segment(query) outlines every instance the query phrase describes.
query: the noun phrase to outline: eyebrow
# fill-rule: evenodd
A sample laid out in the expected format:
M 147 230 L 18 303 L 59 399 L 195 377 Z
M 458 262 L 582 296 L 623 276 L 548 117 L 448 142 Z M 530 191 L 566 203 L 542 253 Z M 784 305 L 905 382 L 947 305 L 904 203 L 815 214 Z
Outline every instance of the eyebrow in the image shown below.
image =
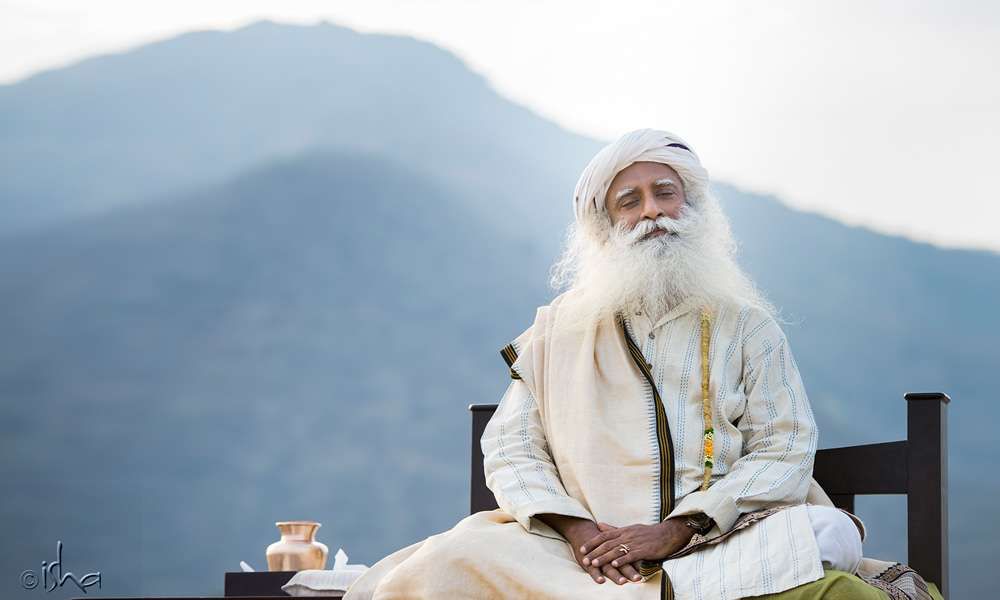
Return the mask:
M 615 196 L 615 201 L 616 203 L 620 202 L 622 198 L 634 192 L 636 188 L 629 186 L 631 187 L 626 187 L 618 191 Z M 654 187 L 669 185 L 675 185 L 675 181 L 669 177 L 663 177 L 653 182 Z
M 616 203 L 621 201 L 620 200 L 624 197 L 634 192 L 636 188 L 632 187 L 625 187 L 617 192 L 615 198 Z

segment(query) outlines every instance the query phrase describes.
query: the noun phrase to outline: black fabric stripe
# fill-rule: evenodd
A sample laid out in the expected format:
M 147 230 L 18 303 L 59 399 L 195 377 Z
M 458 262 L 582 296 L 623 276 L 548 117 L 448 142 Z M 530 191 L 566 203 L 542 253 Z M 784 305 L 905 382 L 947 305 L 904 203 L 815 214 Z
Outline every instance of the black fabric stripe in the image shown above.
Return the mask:
M 512 344 L 508 344 L 499 351 L 501 355 L 507 364 L 508 367 L 512 367 L 517 357 L 517 352 Z
M 499 351 L 501 355 L 508 367 L 510 372 L 511 378 L 519 380 L 523 378 L 513 369 L 513 365 L 517 358 L 517 352 L 513 345 L 514 344 L 508 344 Z
M 674 466 L 673 457 L 674 453 L 672 441 L 662 401 L 654 382 L 644 357 L 641 351 L 628 333 L 623 317 L 619 314 L 618 321 L 633 360 L 651 387 L 656 407 L 657 430 L 661 459 L 666 459 L 661 463 L 660 492 L 661 499 L 660 508 L 660 520 L 665 519 L 673 509 L 675 500 L 673 490 Z

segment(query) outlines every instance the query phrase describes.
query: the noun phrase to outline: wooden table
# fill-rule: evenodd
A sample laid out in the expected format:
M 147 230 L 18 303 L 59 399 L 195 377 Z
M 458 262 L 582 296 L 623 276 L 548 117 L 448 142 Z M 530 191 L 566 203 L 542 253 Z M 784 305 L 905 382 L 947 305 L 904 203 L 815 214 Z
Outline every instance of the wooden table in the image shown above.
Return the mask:
M 278 598 L 290 598 L 281 588 L 295 575 L 295 571 L 261 571 L 257 572 L 225 572 L 225 580 L 224 593 L 226 597 L 244 597 L 251 596 Z M 331 592 L 326 596 L 311 596 L 311 598 L 334 598 L 339 599 L 343 597 L 344 592 Z

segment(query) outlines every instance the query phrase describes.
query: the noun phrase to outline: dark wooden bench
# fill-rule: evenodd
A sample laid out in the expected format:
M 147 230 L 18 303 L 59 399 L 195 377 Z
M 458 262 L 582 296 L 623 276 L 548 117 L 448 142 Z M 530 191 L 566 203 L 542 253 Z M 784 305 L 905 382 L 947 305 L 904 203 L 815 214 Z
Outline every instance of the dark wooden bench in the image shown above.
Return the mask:
M 903 494 L 907 496 L 908 530 L 908 565 L 927 580 L 936 583 L 944 598 L 949 598 L 947 487 L 947 431 L 946 406 L 951 400 L 945 393 L 907 393 L 907 440 L 818 450 L 815 461 L 814 477 L 837 506 L 853 512 L 855 495 L 872 494 Z M 486 485 L 480 441 L 485 427 L 496 408 L 496 404 L 475 404 L 468 407 L 472 414 L 471 467 L 471 494 L 470 509 L 471 513 L 498 508 L 494 497 Z

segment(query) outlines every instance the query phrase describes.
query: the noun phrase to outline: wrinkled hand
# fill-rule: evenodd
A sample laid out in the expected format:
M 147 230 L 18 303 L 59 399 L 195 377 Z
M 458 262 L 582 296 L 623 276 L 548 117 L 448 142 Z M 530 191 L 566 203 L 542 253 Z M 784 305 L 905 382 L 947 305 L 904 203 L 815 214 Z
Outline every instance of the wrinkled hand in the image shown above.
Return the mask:
M 606 562 L 599 566 L 595 564 L 591 565 L 584 562 L 584 553 L 581 548 L 587 540 L 596 539 L 596 536 L 614 531 L 616 528 L 604 523 L 595 524 L 590 521 L 584 521 L 567 530 L 563 533 L 573 550 L 574 556 L 581 567 L 591 575 L 595 582 L 601 584 L 605 583 L 605 577 L 619 585 L 626 584 L 630 581 L 639 582 L 643 579 L 633 565 L 627 564 L 618 567 Z
M 688 544 L 695 531 L 683 524 L 683 519 L 672 518 L 653 525 L 638 524 L 617 528 L 604 529 L 576 549 L 584 554 L 582 564 L 587 568 L 609 566 L 623 570 L 633 568 L 632 564 L 640 560 L 661 560 Z M 629 547 L 629 553 L 622 553 L 620 549 L 622 543 Z

